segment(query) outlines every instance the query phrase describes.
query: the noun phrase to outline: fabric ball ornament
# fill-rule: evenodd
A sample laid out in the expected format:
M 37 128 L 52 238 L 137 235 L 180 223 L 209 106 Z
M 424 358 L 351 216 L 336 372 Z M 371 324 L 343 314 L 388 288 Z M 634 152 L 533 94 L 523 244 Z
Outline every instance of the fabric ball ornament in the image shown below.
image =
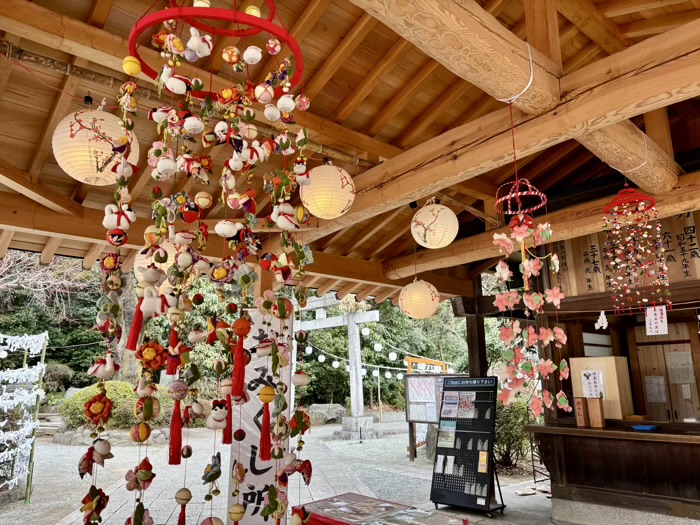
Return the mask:
M 272 315 L 278 319 L 286 319 L 290 318 L 293 314 L 293 304 L 290 299 L 284 298 L 278 298 L 273 302 L 272 309 Z
M 256 64 L 261 61 L 262 57 L 262 51 L 259 47 L 255 46 L 250 46 L 243 52 L 243 59 L 247 64 L 252 65 Z
M 427 282 L 422 280 L 417 280 L 403 287 L 400 293 L 399 298 L 399 307 L 406 315 L 414 319 L 425 319 L 433 315 L 438 309 L 440 302 L 440 295 L 434 286 Z
M 235 523 L 240 521 L 245 515 L 245 508 L 241 503 L 236 503 L 230 507 L 228 512 L 230 520 Z
M 161 408 L 160 403 L 157 398 L 146 396 L 138 399 L 134 406 L 134 415 L 141 421 L 147 421 L 159 417 Z
M 126 159 L 132 165 L 138 164 L 139 156 L 139 143 L 132 131 L 122 129 L 120 118 L 105 111 L 91 110 L 82 110 L 68 115 L 57 125 L 52 138 L 52 148 L 57 162 L 66 174 L 75 179 L 86 184 L 100 186 L 116 184 L 117 174 L 112 169 L 120 160 L 118 155 L 114 155 L 114 150 L 130 143 L 129 153 Z
M 192 303 L 196 306 L 203 304 L 204 300 L 204 298 L 202 294 L 198 293 L 194 295 L 192 299 Z
M 301 94 L 296 97 L 295 101 L 295 105 L 298 110 L 302 111 L 306 111 L 310 106 L 311 105 L 311 101 L 308 96 L 304 95 L 305 94 Z
M 310 213 L 303 205 L 299 205 L 294 208 L 294 215 L 296 219 L 299 224 L 307 224 L 310 220 Z
M 238 429 L 234 432 L 233 436 L 234 440 L 238 442 L 242 441 L 245 439 L 246 435 L 245 431 L 242 429 Z
M 288 113 L 292 112 L 296 108 L 296 104 L 292 95 L 284 95 L 279 98 L 277 102 L 277 106 L 280 111 L 284 113 Z
M 274 89 L 270 86 L 266 84 L 260 84 L 256 86 L 254 91 L 255 97 L 260 103 L 267 104 L 271 102 L 274 97 Z
M 133 442 L 138 443 L 142 443 L 148 440 L 149 436 L 150 438 L 151 430 L 150 425 L 144 422 L 141 422 L 131 427 L 130 432 L 130 436 Z
M 223 521 L 219 518 L 218 517 L 210 516 L 202 521 L 201 525 L 224 525 Z
M 274 105 L 268 103 L 265 107 L 264 112 L 265 118 L 273 122 L 280 120 L 281 116 L 280 110 Z
M 280 53 L 281 51 L 281 44 L 279 40 L 275 38 L 270 38 L 272 39 L 269 39 L 266 45 L 267 52 L 271 55 L 276 55 Z
M 241 56 L 240 50 L 234 46 L 228 46 L 223 49 L 221 54 L 222 58 L 226 63 L 230 65 L 234 65 L 240 62 Z
M 338 218 L 347 212 L 351 207 L 355 197 L 355 186 L 351 177 L 345 170 L 331 164 L 325 164 L 309 170 L 309 183 L 300 187 L 300 197 L 305 208 L 313 215 L 319 218 L 328 220 Z
M 261 11 L 259 7 L 255 5 L 250 5 L 246 7 L 244 12 L 249 15 L 252 16 L 257 17 L 261 17 Z
M 200 219 L 201 211 L 199 206 L 193 202 L 187 202 L 180 207 L 180 216 L 185 223 L 191 224 L 198 221 Z
M 138 58 L 132 56 L 128 56 L 123 59 L 122 67 L 125 73 L 130 76 L 138 76 L 141 72 L 141 64 Z
M 175 497 L 177 504 L 181 505 L 185 505 L 190 502 L 192 498 L 192 494 L 190 490 L 186 488 L 181 488 L 176 492 Z
M 212 195 L 205 191 L 201 191 L 196 194 L 194 198 L 194 202 L 202 209 L 208 209 L 213 203 L 213 199 Z
M 275 395 L 275 390 L 272 386 L 266 385 L 259 390 L 258 396 L 261 402 L 265 404 L 271 403 L 274 399 Z
M 176 400 L 183 400 L 188 394 L 189 388 L 186 382 L 182 380 L 175 380 L 168 386 L 168 394 L 171 399 Z
M 182 447 L 181 454 L 182 458 L 187 459 L 191 457 L 193 452 L 191 446 L 187 445 L 186 445 Z
M 446 247 L 455 239 L 459 229 L 459 223 L 457 217 L 453 211 L 444 205 L 438 204 L 428 204 L 419 209 L 414 215 L 411 224 L 411 232 L 414 239 L 419 245 L 431 249 L 436 249 Z
M 106 239 L 109 244 L 113 246 L 117 247 L 121 246 L 127 242 L 128 238 L 127 234 L 124 230 L 117 228 L 108 230 L 106 234 Z
M 300 371 L 296 371 L 292 377 L 291 381 L 293 385 L 299 387 L 303 386 L 307 386 L 310 382 L 310 376 L 306 372 Z
M 111 446 L 110 442 L 104 439 L 98 439 L 94 441 L 93 446 L 95 451 L 102 456 L 107 456 L 111 451 Z

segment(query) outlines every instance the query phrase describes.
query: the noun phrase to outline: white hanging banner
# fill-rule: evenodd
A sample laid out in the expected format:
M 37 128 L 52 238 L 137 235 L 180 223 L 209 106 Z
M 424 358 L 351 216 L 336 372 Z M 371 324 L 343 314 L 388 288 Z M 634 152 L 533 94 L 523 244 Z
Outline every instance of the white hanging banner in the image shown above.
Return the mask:
M 668 335 L 668 330 L 666 306 L 662 305 L 663 306 L 651 306 L 646 308 L 645 316 L 646 326 L 646 332 L 647 336 Z
M 45 345 L 48 341 L 48 332 L 44 332 L 44 333 L 36 335 L 10 336 L 0 334 L 0 351 L 4 351 L 8 353 L 25 352 L 27 350 L 30 356 L 37 356 L 41 354 Z
M 258 393 L 262 387 L 268 385 L 274 387 L 271 357 L 259 357 L 253 352 L 251 361 L 246 367 L 246 381 L 250 400 L 242 406 L 234 406 L 232 415 L 233 431 L 242 428 L 247 436 L 240 443 L 234 440 L 231 446 L 230 481 L 228 508 L 239 502 L 246 507 L 245 517 L 238 523 L 242 525 L 268 525 L 275 522 L 271 518 L 265 521 L 261 516 L 269 486 L 275 484 L 275 475 L 280 462 L 274 459 L 264 462 L 258 458 L 258 453 L 263 412 L 263 404 L 258 397 Z M 254 350 L 256 346 L 265 336 L 266 332 L 261 314 L 256 310 L 251 310 L 252 328 L 244 346 L 248 350 Z M 239 487 L 240 497 L 233 497 L 234 469 L 239 461 L 247 470 L 244 481 Z M 289 329 L 281 335 L 288 340 L 290 351 L 292 347 L 293 319 L 286 320 Z M 288 365 L 281 373 L 283 382 L 289 386 L 291 381 L 291 366 Z M 278 319 L 272 319 L 272 330 L 280 330 L 280 324 Z M 289 407 L 291 387 L 287 391 L 287 404 Z M 289 408 L 283 412 L 289 421 Z M 289 440 L 284 445 L 286 451 L 289 452 Z M 232 525 L 232 521 L 227 517 L 227 524 Z M 281 525 L 286 524 L 286 517 L 282 520 Z M 274 416 L 271 423 L 274 425 Z

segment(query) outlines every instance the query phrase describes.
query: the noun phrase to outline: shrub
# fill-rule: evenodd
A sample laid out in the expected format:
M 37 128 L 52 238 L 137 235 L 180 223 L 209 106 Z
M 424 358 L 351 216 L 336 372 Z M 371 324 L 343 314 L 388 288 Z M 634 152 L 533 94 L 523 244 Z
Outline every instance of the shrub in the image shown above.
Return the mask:
M 497 403 L 495 438 L 494 447 L 494 457 L 497 464 L 504 467 L 512 467 L 517 465 L 518 461 L 527 454 L 529 442 L 524 427 L 529 421 L 529 413 L 527 403 L 520 399 L 507 406 L 500 402 Z
M 44 390 L 49 393 L 64 391 L 69 386 L 74 375 L 74 371 L 67 365 L 55 362 L 49 362 L 46 367 L 46 370 L 44 376 Z
M 134 405 L 138 398 L 133 390 L 133 386 L 129 383 L 120 381 L 107 381 L 106 385 L 107 395 L 112 401 L 114 405 L 111 419 L 106 427 L 108 429 L 130 429 L 137 421 L 133 412 Z M 87 419 L 84 415 L 84 404 L 99 391 L 96 384 L 79 391 L 75 396 L 65 401 L 61 408 L 61 413 L 68 428 L 74 429 L 87 423 Z M 160 401 L 161 409 L 160 416 L 151 422 L 153 427 L 165 427 L 169 425 L 173 409 L 173 401 L 167 396 L 167 389 L 161 388 L 154 396 Z

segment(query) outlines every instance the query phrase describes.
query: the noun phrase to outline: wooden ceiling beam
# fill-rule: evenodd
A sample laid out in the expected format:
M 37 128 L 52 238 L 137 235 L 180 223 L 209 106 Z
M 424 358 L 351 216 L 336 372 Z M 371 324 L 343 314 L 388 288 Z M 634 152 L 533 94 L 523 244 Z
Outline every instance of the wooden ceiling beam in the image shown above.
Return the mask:
M 333 50 L 329 56 L 324 60 L 320 67 L 314 74 L 309 81 L 305 83 L 304 92 L 309 98 L 313 99 L 319 94 L 334 75 L 368 35 L 377 24 L 377 20 L 367 13 L 363 13 L 350 31 Z
M 644 114 L 645 132 L 666 154 L 672 158 L 674 157 L 674 151 L 670 124 L 668 114 L 668 108 L 664 107 Z
M 477 262 L 470 266 L 467 272 L 467 276 L 471 279 L 474 279 L 478 277 L 487 270 L 492 269 L 498 264 L 502 257 L 496 257 Z
M 396 293 L 396 290 L 392 288 L 385 288 L 374 297 L 374 301 L 376 305 L 380 304 Z
M 557 7 L 557 0 L 524 0 L 526 29 L 529 44 L 549 58 L 561 69 L 562 65 L 561 47 Z
M 363 257 L 368 260 L 373 260 L 384 250 L 409 230 L 412 219 L 413 218 L 409 217 L 397 222 L 397 226 L 393 230 L 387 234 L 383 235 L 372 244 L 364 254 Z
M 593 42 L 610 54 L 616 53 L 625 49 L 634 43 L 623 34 L 615 23 L 602 15 L 591 0 L 558 0 L 557 4 L 559 12 Z
M 122 264 L 122 273 L 130 273 L 133 269 L 134 264 L 136 257 L 140 252 L 140 250 L 132 249 L 127 254 L 123 259 Z
M 114 0 L 94 0 L 88 17 L 88 23 L 101 29 L 105 26 L 114 4 Z
M 383 274 L 384 270 L 381 263 L 372 261 L 363 261 L 358 259 L 320 252 L 314 254 L 315 262 L 305 267 L 308 277 L 313 275 L 328 279 L 342 279 L 356 285 L 387 286 L 399 289 L 413 281 L 413 277 L 394 279 Z M 453 277 L 430 272 L 423 272 L 418 275 L 418 279 L 424 279 L 432 284 L 444 295 L 448 296 L 473 295 L 472 282 L 467 279 Z
M 353 290 L 359 286 L 359 284 L 355 282 L 351 282 L 353 283 L 349 283 L 339 290 L 336 293 L 337 298 L 342 300 L 342 299 L 348 295 L 353 292 Z
M 687 3 L 687 0 L 609 0 L 596 5 L 598 9 L 603 16 L 609 18 L 639 13 L 640 11 L 661 8 L 665 8 L 673 5 Z
M 49 265 L 51 262 L 63 239 L 59 237 L 50 237 L 47 241 L 41 253 L 40 258 L 40 263 L 43 265 Z
M 486 200 L 495 197 L 498 187 L 498 186 L 480 177 L 476 177 L 465 181 L 452 187 L 453 190 L 464 195 L 480 200 Z
M 355 110 L 371 93 L 382 79 L 382 77 L 397 65 L 400 55 L 410 46 L 410 42 L 400 37 L 398 40 L 377 64 L 363 77 L 361 81 L 342 102 L 337 108 L 330 120 L 341 123 L 351 115 Z
M 392 0 L 351 0 L 354 4 L 368 12 L 450 70 L 459 77 L 475 85 L 493 97 L 504 99 L 518 94 L 530 82 L 530 63 L 527 45 L 507 29 L 494 17 L 486 11 L 475 0 L 462 0 L 458 3 L 451 0 L 407 0 L 398 4 Z M 561 74 L 561 69 L 543 54 L 533 50 L 534 80 L 527 91 L 514 103 L 518 107 L 533 114 L 540 114 L 556 106 L 559 101 L 558 78 Z
M 3 230 L 0 234 L 0 259 L 5 257 L 6 255 L 15 233 L 13 230 Z
M 321 297 L 328 293 L 335 288 L 344 281 L 341 279 L 328 279 L 325 283 L 317 288 L 317 296 Z
M 443 132 L 463 125 L 475 120 L 503 106 L 503 103 L 484 93 L 480 98 L 470 105 L 464 113 L 454 122 L 445 128 Z
M 382 230 L 387 225 L 399 216 L 403 212 L 403 208 L 398 208 L 372 220 L 372 222 L 362 229 L 337 252 L 341 255 L 347 255 L 358 249 L 363 244 Z
M 337 231 L 333 234 L 321 240 L 314 246 L 314 251 L 323 251 L 340 239 L 344 235 L 350 230 L 350 226 Z
M 289 32 L 300 45 L 326 11 L 327 7 L 331 4 L 332 0 L 311 0 L 306 6 L 301 14 L 294 23 Z M 266 74 L 270 71 L 276 70 L 280 62 L 291 55 L 291 51 L 287 45 L 283 45 L 282 49 L 278 55 L 270 57 L 261 69 L 259 74 L 255 80 L 257 85 L 264 80 Z
M 562 142 L 649 111 L 700 95 L 700 81 L 696 78 L 700 65 L 700 42 L 697 38 L 697 23 L 694 22 L 665 35 L 651 38 L 613 57 L 607 57 L 574 73 L 576 82 L 568 82 L 569 96 L 558 108 L 541 117 L 534 117 L 515 112 L 518 154 L 522 158 Z M 331 221 L 320 221 L 319 227 L 305 235 L 305 239 L 310 241 L 382 213 L 509 163 L 512 150 L 509 112 L 504 108 L 469 124 L 453 129 L 359 175 L 354 179 L 358 193 L 352 209 L 341 218 Z M 642 143 L 641 156 L 629 159 L 625 170 L 644 161 L 643 136 L 639 134 L 632 139 L 638 147 Z M 606 71 L 604 84 L 591 78 L 587 68 Z
M 602 51 L 600 47 L 596 43 L 591 41 L 585 45 L 565 61 L 563 67 L 566 74 L 570 73 L 581 67 L 587 63 L 593 58 L 599 55 Z
M 100 256 L 105 248 L 105 244 L 99 244 L 95 243 L 90 246 L 85 255 L 83 259 L 82 264 L 83 268 L 87 270 L 91 269 L 97 261 Z
M 700 11 L 696 10 L 671 14 L 663 16 L 631 22 L 620 26 L 620 30 L 627 38 L 641 38 L 661 34 L 693 21 L 700 19 Z
M 405 128 L 394 142 L 400 147 L 405 148 L 415 142 L 419 137 L 435 120 L 443 115 L 472 85 L 465 80 L 458 78 L 439 95 L 436 102 L 430 105 L 415 119 Z
M 379 289 L 382 287 L 380 286 L 373 285 L 365 287 L 362 291 L 361 291 L 356 294 L 356 301 L 360 302 L 366 299 L 374 293 Z
M 437 61 L 429 60 L 407 86 L 401 86 L 388 103 L 377 115 L 373 117 L 372 122 L 364 132 L 370 136 L 375 136 L 389 124 L 393 119 L 397 115 L 410 103 L 414 101 L 416 95 L 425 87 L 425 83 L 433 76 L 435 72 L 440 66 Z
M 25 0 L 3 0 L 3 9 L 0 15 L 0 29 L 12 31 L 19 36 L 60 51 L 66 52 L 102 65 L 123 74 L 122 65 L 123 57 L 128 55 L 128 41 L 118 36 Z M 358 151 L 369 151 L 388 159 L 401 153 L 401 149 L 325 119 L 307 110 L 304 115 L 304 126 L 308 129 L 310 140 L 321 143 L 329 141 L 352 145 Z M 158 52 L 143 45 L 139 50 L 143 58 L 151 64 L 159 64 L 162 60 Z M 212 91 L 216 92 L 230 84 L 230 79 L 215 75 L 212 80 Z M 209 78 L 209 72 L 189 65 L 187 71 L 192 77 Z M 291 125 L 289 129 L 296 133 L 300 129 L 300 125 Z M 140 79 L 153 82 L 141 74 Z
M 422 251 L 415 255 L 401 257 L 383 264 L 388 276 L 399 276 L 404 277 L 412 274 L 415 268 L 420 272 L 469 263 L 498 256 L 499 248 L 493 245 L 493 233 L 507 233 L 507 227 L 456 241 L 447 248 Z M 547 221 L 552 225 L 554 234 L 552 239 L 553 243 L 603 231 L 604 224 L 601 218 L 604 214 L 603 208 L 608 205 L 612 196 L 608 196 L 600 199 L 548 214 Z M 694 211 L 700 208 L 700 171 L 692 174 L 681 176 L 677 185 L 671 192 L 657 197 L 657 208 L 660 219 L 679 214 Z
M 80 216 L 82 212 L 82 206 L 74 201 L 68 198 L 58 194 L 38 183 L 31 180 L 29 174 L 13 166 L 4 160 L 0 159 L 0 183 L 17 192 L 50 209 L 62 214 Z

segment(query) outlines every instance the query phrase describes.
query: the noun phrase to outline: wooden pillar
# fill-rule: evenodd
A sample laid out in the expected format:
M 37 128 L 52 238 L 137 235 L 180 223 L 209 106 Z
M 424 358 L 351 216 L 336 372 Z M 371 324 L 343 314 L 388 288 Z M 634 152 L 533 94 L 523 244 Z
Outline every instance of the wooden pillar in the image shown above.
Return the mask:
M 664 107 L 644 114 L 645 129 L 647 136 L 661 148 L 670 158 L 674 159 L 674 152 L 670 127 L 667 109 L 668 108 Z
M 474 286 L 474 295 L 473 299 L 464 298 L 463 300 L 473 302 L 473 309 L 470 310 L 476 313 L 466 315 L 467 342 L 469 361 L 469 375 L 472 377 L 485 377 L 488 372 L 488 364 L 486 351 L 484 317 L 478 313 L 477 299 L 481 294 L 481 281 L 480 276 L 475 276 L 473 280 Z

